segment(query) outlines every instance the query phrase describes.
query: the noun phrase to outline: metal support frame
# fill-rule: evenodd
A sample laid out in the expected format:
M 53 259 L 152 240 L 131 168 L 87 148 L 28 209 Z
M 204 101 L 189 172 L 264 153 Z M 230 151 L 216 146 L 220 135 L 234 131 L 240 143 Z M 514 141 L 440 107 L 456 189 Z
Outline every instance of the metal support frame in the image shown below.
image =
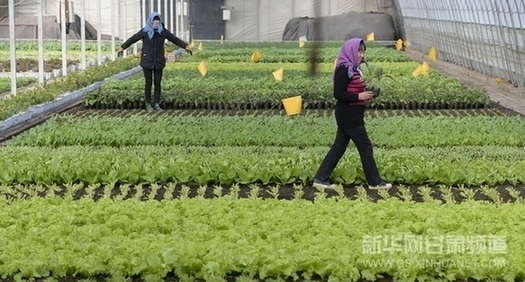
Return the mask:
M 170 14 L 170 30 L 173 34 L 175 27 L 175 7 L 174 0 L 169 0 Z
M 116 7 L 115 9 L 115 0 L 110 0 L 111 10 L 111 50 L 114 51 L 110 54 L 112 54 L 112 60 L 115 60 L 116 58 L 116 52 L 115 31 L 116 30 L 115 27 L 116 23 L 115 16 Z
M 86 57 L 86 41 L 85 43 L 86 38 L 86 34 L 85 29 L 86 31 L 85 20 L 85 1 L 87 0 L 80 0 L 81 6 L 81 69 L 84 70 L 87 68 Z
M 62 50 L 62 75 L 66 76 L 67 74 L 67 52 L 66 31 L 66 26 L 69 19 L 67 17 L 67 0 L 62 0 L 62 11 L 63 11 L 60 16 L 61 16 L 61 30 Z
M 441 58 L 461 66 L 481 72 L 491 76 L 499 76 L 511 82 L 516 86 L 525 87 L 525 36 L 520 33 L 524 27 L 523 17 L 525 13 L 522 0 L 504 0 L 500 1 L 486 0 L 469 1 L 465 0 L 443 0 L 432 2 L 413 0 L 393 0 L 403 17 L 404 27 L 407 37 L 413 48 L 426 53 L 432 44 L 443 52 Z M 516 17 L 516 13 L 521 14 Z
M 97 47 L 98 61 L 98 65 L 101 65 L 102 63 L 102 44 L 101 39 L 102 27 L 101 20 L 102 22 L 101 7 L 101 0 L 97 0 Z
M 16 81 L 17 77 L 16 58 L 16 41 L 15 34 L 16 36 L 15 27 L 15 7 L 14 0 L 9 0 L 8 5 L 9 9 L 8 14 L 9 12 L 9 22 L 10 44 L 10 58 L 11 80 L 11 94 L 16 96 L 17 92 L 17 86 Z
M 39 68 L 39 84 L 43 84 L 44 82 L 44 58 L 43 37 L 43 5 L 42 0 L 37 1 L 38 24 L 37 30 L 38 36 L 38 47 L 39 65 L 38 70 Z

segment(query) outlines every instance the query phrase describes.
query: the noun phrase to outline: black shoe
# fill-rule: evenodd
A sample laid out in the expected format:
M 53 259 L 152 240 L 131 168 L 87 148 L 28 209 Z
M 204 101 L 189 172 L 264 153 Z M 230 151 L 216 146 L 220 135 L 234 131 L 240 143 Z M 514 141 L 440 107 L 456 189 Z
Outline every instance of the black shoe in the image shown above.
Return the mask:
M 337 186 L 328 182 L 323 182 L 318 180 L 314 180 L 313 187 L 321 189 L 335 189 Z
M 375 190 L 382 189 L 388 189 L 392 188 L 392 184 L 388 183 L 387 183 L 383 181 L 383 182 L 380 183 L 376 185 L 369 185 L 369 189 Z

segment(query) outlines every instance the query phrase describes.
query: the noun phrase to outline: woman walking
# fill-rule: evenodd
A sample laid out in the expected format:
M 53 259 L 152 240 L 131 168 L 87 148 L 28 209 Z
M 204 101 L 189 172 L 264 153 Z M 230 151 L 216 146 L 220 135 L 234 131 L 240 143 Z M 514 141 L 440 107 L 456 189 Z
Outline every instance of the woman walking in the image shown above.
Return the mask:
M 361 79 L 361 72 L 360 65 L 364 60 L 364 55 L 366 50 L 366 46 L 363 40 L 359 38 L 354 38 L 345 42 L 340 51 L 335 67 L 333 83 L 333 94 L 337 101 L 335 111 L 335 115 L 337 126 L 337 132 L 335 140 L 333 144 L 319 168 L 314 178 L 314 187 L 319 188 L 327 188 L 332 189 L 336 186 L 330 183 L 330 177 L 337 164 L 345 152 L 351 139 L 354 143 L 358 150 L 365 175 L 370 189 L 389 189 L 393 185 L 386 183 L 380 176 L 374 158 L 372 144 L 368 136 L 364 123 L 364 113 L 367 101 L 374 97 L 373 92 L 365 91 L 365 87 Z
M 148 18 L 145 27 L 132 36 L 121 45 L 118 51 L 119 55 L 126 49 L 138 41 L 142 40 L 141 60 L 140 65 L 143 69 L 145 81 L 145 97 L 147 110 L 160 110 L 161 82 L 164 68 L 166 63 L 166 59 L 164 53 L 164 43 L 166 39 L 186 50 L 191 52 L 191 46 L 180 39 L 167 30 L 162 23 L 161 17 L 158 12 L 152 12 Z M 152 83 L 155 87 L 154 92 L 154 106 L 151 105 L 151 93 Z

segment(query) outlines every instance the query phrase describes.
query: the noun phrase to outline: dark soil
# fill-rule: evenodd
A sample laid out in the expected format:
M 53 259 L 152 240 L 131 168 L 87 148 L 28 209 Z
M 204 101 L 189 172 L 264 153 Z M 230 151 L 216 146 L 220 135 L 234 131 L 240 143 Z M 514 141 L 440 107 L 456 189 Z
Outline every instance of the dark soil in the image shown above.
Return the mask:
M 441 188 L 437 186 L 409 186 L 397 185 L 385 192 L 391 197 L 406 201 L 412 201 L 420 203 L 430 200 L 437 200 L 443 203 L 451 202 L 459 204 L 468 200 L 481 201 L 487 201 L 493 203 L 505 203 L 525 200 L 525 185 L 520 184 L 516 185 L 502 185 L 486 190 L 479 187 L 449 187 Z M 211 199 L 231 194 L 233 190 L 232 186 L 221 185 L 220 187 L 212 185 L 204 186 L 193 184 L 186 185 L 167 183 L 157 185 L 156 193 L 152 194 L 152 185 L 148 184 L 136 186 L 130 186 L 124 194 L 119 183 L 112 187 L 100 185 L 90 192 L 88 187 L 81 185 L 79 189 L 73 191 L 73 199 L 78 200 L 85 197 L 89 194 L 93 200 L 97 201 L 105 196 L 107 189 L 112 199 L 119 197 L 124 200 L 139 198 L 143 201 L 151 200 L 176 199 L 180 198 L 183 193 L 183 186 L 188 189 L 187 197 L 192 198 L 201 196 L 207 199 Z M 360 190 L 358 186 L 345 186 L 340 190 L 326 189 L 322 191 L 310 186 L 280 185 L 238 185 L 238 198 L 256 197 L 263 199 L 272 199 L 287 200 L 300 199 L 310 201 L 315 201 L 315 197 L 324 192 L 326 198 L 338 197 L 349 200 L 365 199 L 365 194 L 360 194 L 359 190 L 366 192 L 366 199 L 375 203 L 383 198 L 378 190 L 371 190 L 363 186 Z M 20 199 L 26 199 L 30 197 L 27 193 L 14 186 L 12 191 L 2 194 L 9 199 L 15 200 Z M 63 197 L 68 192 L 66 186 L 62 185 L 52 190 L 47 186 L 43 191 L 37 194 L 43 198 L 48 192 Z M 513 189 L 519 193 L 518 199 L 511 196 L 508 189 Z M 424 189 L 429 189 L 429 197 L 425 201 Z M 339 193 L 343 193 L 342 198 Z
M 91 277 L 68 277 L 57 279 L 55 280 L 59 282 L 79 282 L 81 281 L 86 282 L 86 280 L 96 282 L 103 282 L 110 281 L 111 277 L 106 275 L 98 275 Z M 282 282 L 329 282 L 328 278 L 324 278 L 319 276 L 314 276 L 309 279 L 305 279 L 299 272 L 297 280 L 292 277 L 280 277 Z M 177 282 L 181 281 L 173 272 L 169 272 L 163 279 L 164 282 Z M 225 278 L 227 282 L 234 282 L 239 281 L 239 278 L 243 275 L 240 273 L 230 273 Z M 479 280 L 473 279 L 457 279 L 449 281 L 456 282 L 489 282 L 493 280 L 483 279 Z M 395 281 L 389 274 L 383 274 L 381 278 L 374 280 L 374 282 L 390 282 Z M 145 280 L 138 276 L 130 276 L 132 277 L 127 277 L 129 282 L 144 282 Z M 257 277 L 253 277 L 254 281 L 263 282 L 271 281 L 278 278 L 276 277 L 261 279 Z M 29 280 L 33 282 L 45 282 L 45 279 L 38 278 L 38 279 Z M 16 282 L 12 279 L 0 279 L 0 282 Z M 355 282 L 372 282 L 372 281 L 364 279 L 360 279 Z M 200 279 L 195 279 L 194 282 L 206 282 L 206 280 Z M 434 279 L 446 281 L 446 279 L 438 277 Z M 523 280 L 514 280 L 517 282 L 523 282 Z
M 162 116 L 176 114 L 181 114 L 192 116 L 213 116 L 211 115 L 226 116 L 257 115 L 264 116 L 286 115 L 283 110 L 166 110 L 149 112 L 145 110 L 120 110 L 116 109 L 102 110 L 98 110 L 84 109 L 82 106 L 71 110 L 67 113 L 79 117 L 90 118 L 94 116 L 121 117 L 128 117 L 134 115 L 149 115 Z M 399 116 L 413 117 L 434 116 L 460 117 L 469 116 L 515 116 L 520 114 L 505 108 L 495 107 L 486 109 L 446 110 L 367 110 L 365 113 L 368 118 L 381 118 Z M 333 116 L 333 110 L 303 110 L 301 115 L 325 117 L 329 117 Z

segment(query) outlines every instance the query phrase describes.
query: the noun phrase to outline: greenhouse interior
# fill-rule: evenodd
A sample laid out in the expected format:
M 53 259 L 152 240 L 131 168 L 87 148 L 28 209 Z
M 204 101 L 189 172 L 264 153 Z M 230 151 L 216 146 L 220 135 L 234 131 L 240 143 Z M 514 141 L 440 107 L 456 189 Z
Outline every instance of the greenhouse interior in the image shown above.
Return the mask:
M 21 0 L 0 0 L 0 282 L 205 281 L 220 282 L 363 281 L 521 281 L 525 279 L 525 2 L 521 0 Z

